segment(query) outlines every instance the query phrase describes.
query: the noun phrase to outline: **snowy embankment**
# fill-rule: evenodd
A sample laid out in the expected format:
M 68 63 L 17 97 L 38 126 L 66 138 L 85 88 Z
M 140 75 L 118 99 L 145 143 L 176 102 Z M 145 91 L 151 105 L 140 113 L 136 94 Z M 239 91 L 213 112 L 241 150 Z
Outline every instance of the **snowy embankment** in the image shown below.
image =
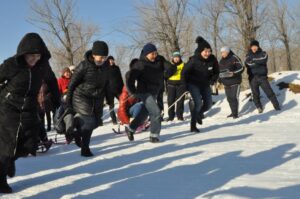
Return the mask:
M 112 129 L 113 125 L 109 123 L 109 119 L 105 120 L 105 126 L 94 130 L 91 146 L 95 156 L 91 158 L 84 158 L 80 156 L 79 150 L 74 144 L 68 145 L 54 145 L 48 153 L 33 157 L 24 158 L 17 160 L 17 176 L 8 180 L 14 190 L 14 194 L 0 197 L 7 198 L 72 198 L 131 199 L 135 198 L 164 199 L 217 198 L 300 198 L 300 94 L 295 94 L 285 89 L 280 91 L 276 84 L 282 81 L 290 83 L 300 84 L 300 72 L 285 72 L 271 75 L 275 78 L 271 83 L 282 106 L 282 111 L 275 111 L 264 95 L 262 99 L 265 108 L 263 114 L 258 114 L 252 102 L 245 98 L 246 91 L 240 94 L 240 118 L 235 120 L 226 118 L 230 111 L 224 93 L 213 99 L 217 102 L 207 114 L 203 124 L 200 128 L 201 134 L 189 133 L 189 113 L 187 108 L 185 115 L 186 121 L 163 122 L 163 129 L 161 133 L 161 143 L 153 144 L 148 141 L 149 132 L 144 132 L 135 136 L 136 141 L 129 142 L 126 136 L 113 134 Z

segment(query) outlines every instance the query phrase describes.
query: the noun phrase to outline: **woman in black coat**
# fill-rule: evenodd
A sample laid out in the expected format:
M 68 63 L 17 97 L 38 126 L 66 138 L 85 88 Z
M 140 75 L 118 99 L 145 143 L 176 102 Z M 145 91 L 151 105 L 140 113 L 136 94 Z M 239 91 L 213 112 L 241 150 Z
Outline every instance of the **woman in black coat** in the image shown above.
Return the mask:
M 89 148 L 90 140 L 93 131 L 99 124 L 101 117 L 101 112 L 105 93 L 105 89 L 108 83 L 108 70 L 109 64 L 106 59 L 108 54 L 108 47 L 106 43 L 102 41 L 94 42 L 92 50 L 87 51 L 85 55 L 85 59 L 77 66 L 73 74 L 70 82 L 68 88 L 66 103 L 66 112 L 74 112 L 75 115 L 74 120 L 75 126 L 78 131 L 80 136 L 82 140 L 81 147 L 81 155 L 85 157 L 89 157 L 93 155 Z
M 36 156 L 37 143 L 39 128 L 38 105 L 37 98 L 43 79 L 53 93 L 52 100 L 57 108 L 59 105 L 59 93 L 56 78 L 49 64 L 50 54 L 45 44 L 40 36 L 35 33 L 28 33 L 23 38 L 18 46 L 16 55 L 7 59 L 0 66 L 0 83 L 3 84 L 0 91 L 0 178 L 0 193 L 11 193 L 12 190 L 7 183 L 7 176 L 12 177 L 15 175 L 15 168 L 14 161 L 19 157 L 30 155 Z

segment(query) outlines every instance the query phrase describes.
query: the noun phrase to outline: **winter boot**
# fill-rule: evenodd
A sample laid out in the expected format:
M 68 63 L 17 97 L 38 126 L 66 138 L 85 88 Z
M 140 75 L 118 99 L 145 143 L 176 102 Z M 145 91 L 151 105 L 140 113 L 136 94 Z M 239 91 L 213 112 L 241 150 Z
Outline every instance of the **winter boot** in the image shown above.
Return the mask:
M 190 126 L 190 131 L 195 133 L 199 133 L 200 131 L 196 126 L 196 121 L 192 120 Z
M 116 125 L 117 124 L 117 120 L 116 115 L 114 110 L 112 110 L 114 109 L 110 110 L 110 116 L 114 125 Z
M 0 176 L 0 193 L 12 193 L 12 188 L 8 185 L 7 181 L 6 176 Z
M 94 156 L 92 152 L 91 152 L 89 148 L 82 148 L 81 151 L 81 156 L 86 157 L 90 157 Z
M 12 189 L 11 188 L 8 184 L 7 182 L 7 178 L 8 168 L 10 163 L 10 159 L 9 158 L 1 157 L 0 158 L 0 193 L 12 193 Z
M 134 131 L 129 128 L 130 127 L 125 126 L 125 131 L 129 140 L 130 141 L 134 141 Z
M 183 116 L 178 116 L 177 119 L 179 121 L 184 121 L 184 120 Z
M 258 108 L 257 109 L 257 110 L 259 114 L 263 113 L 263 109 L 260 107 Z
M 152 143 L 156 143 L 160 142 L 159 138 L 155 137 L 150 137 L 150 142 Z
M 91 135 L 92 135 L 92 132 L 82 132 L 82 136 L 81 149 L 81 156 L 85 157 L 89 157 L 93 156 L 92 152 L 91 152 L 89 147 Z
M 231 113 L 231 114 L 226 117 L 228 118 L 233 117 L 233 113 Z

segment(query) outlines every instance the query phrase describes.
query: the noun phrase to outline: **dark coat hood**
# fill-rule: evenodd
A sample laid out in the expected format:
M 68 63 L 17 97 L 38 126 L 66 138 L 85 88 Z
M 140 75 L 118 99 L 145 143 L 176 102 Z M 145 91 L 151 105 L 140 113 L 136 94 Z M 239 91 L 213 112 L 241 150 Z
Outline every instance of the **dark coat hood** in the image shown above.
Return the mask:
M 17 52 L 16 57 L 18 59 L 24 55 L 25 54 L 41 54 L 43 59 L 49 60 L 51 57 L 50 53 L 45 44 L 42 38 L 36 33 L 29 33 L 25 35 L 20 42 L 17 48 Z

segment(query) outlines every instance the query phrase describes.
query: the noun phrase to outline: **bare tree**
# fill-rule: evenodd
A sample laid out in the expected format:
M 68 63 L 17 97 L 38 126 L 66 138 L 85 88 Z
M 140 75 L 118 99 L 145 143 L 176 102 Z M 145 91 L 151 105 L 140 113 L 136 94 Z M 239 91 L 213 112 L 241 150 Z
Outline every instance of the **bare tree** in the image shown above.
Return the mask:
M 279 41 L 280 41 L 284 44 L 286 55 L 286 70 L 292 70 L 291 50 L 290 45 L 290 35 L 292 27 L 291 28 L 292 23 L 290 22 L 289 21 L 289 14 L 288 10 L 287 1 L 285 0 L 273 0 L 272 6 L 272 10 L 271 19 L 270 21 L 275 29 Z
M 75 18 L 75 1 L 71 0 L 43 0 L 43 2 L 31 0 L 31 6 L 32 14 L 29 18 L 29 22 L 33 24 L 43 30 L 44 32 L 50 47 L 50 51 L 51 51 L 55 60 L 56 64 L 60 64 L 60 67 L 67 65 L 73 65 L 78 63 L 81 58 L 82 60 L 83 52 L 85 51 L 93 36 L 98 32 L 99 28 L 93 24 L 83 23 L 79 21 Z
M 249 46 L 249 42 L 252 40 L 257 39 L 258 35 L 258 31 L 259 29 L 265 21 L 265 16 L 266 10 L 261 0 L 228 0 L 225 5 L 226 9 L 227 12 L 233 16 L 233 20 L 231 22 L 235 27 L 241 38 L 244 54 L 246 54 L 248 50 Z
M 200 27 L 200 31 L 204 33 L 201 34 L 205 34 L 208 38 L 210 37 L 213 43 L 213 48 L 215 56 L 218 57 L 218 40 L 219 42 L 224 43 L 221 37 L 220 36 L 220 31 L 222 31 L 223 26 L 220 22 L 221 16 L 224 11 L 225 5 L 225 1 L 223 0 L 207 0 L 203 3 L 205 4 L 198 3 L 199 6 L 196 6 L 198 11 L 201 15 L 200 16 L 200 22 L 202 22 L 202 26 Z
M 249 49 L 249 43 L 251 40 L 258 39 L 260 35 L 259 34 L 259 30 L 266 19 L 265 14 L 266 16 L 266 10 L 265 6 L 261 0 L 227 0 L 225 4 L 225 8 L 227 13 L 231 16 L 230 25 L 235 29 L 237 38 L 237 42 L 238 44 L 242 43 L 243 44 L 236 47 L 243 46 L 240 49 L 241 57 L 245 57 L 245 56 Z M 243 73 L 243 79 L 242 88 L 244 89 L 248 88 L 247 77 L 246 73 Z
M 184 54 L 190 54 L 191 52 L 192 44 L 194 43 L 193 26 L 193 22 L 192 17 L 188 16 L 188 0 L 154 0 L 154 3 L 148 3 L 142 2 L 136 6 L 138 13 L 140 21 L 134 21 L 134 30 L 126 34 L 135 36 L 131 36 L 137 44 L 141 45 L 147 42 L 153 42 L 159 44 L 160 52 L 169 59 L 171 52 L 180 50 Z

